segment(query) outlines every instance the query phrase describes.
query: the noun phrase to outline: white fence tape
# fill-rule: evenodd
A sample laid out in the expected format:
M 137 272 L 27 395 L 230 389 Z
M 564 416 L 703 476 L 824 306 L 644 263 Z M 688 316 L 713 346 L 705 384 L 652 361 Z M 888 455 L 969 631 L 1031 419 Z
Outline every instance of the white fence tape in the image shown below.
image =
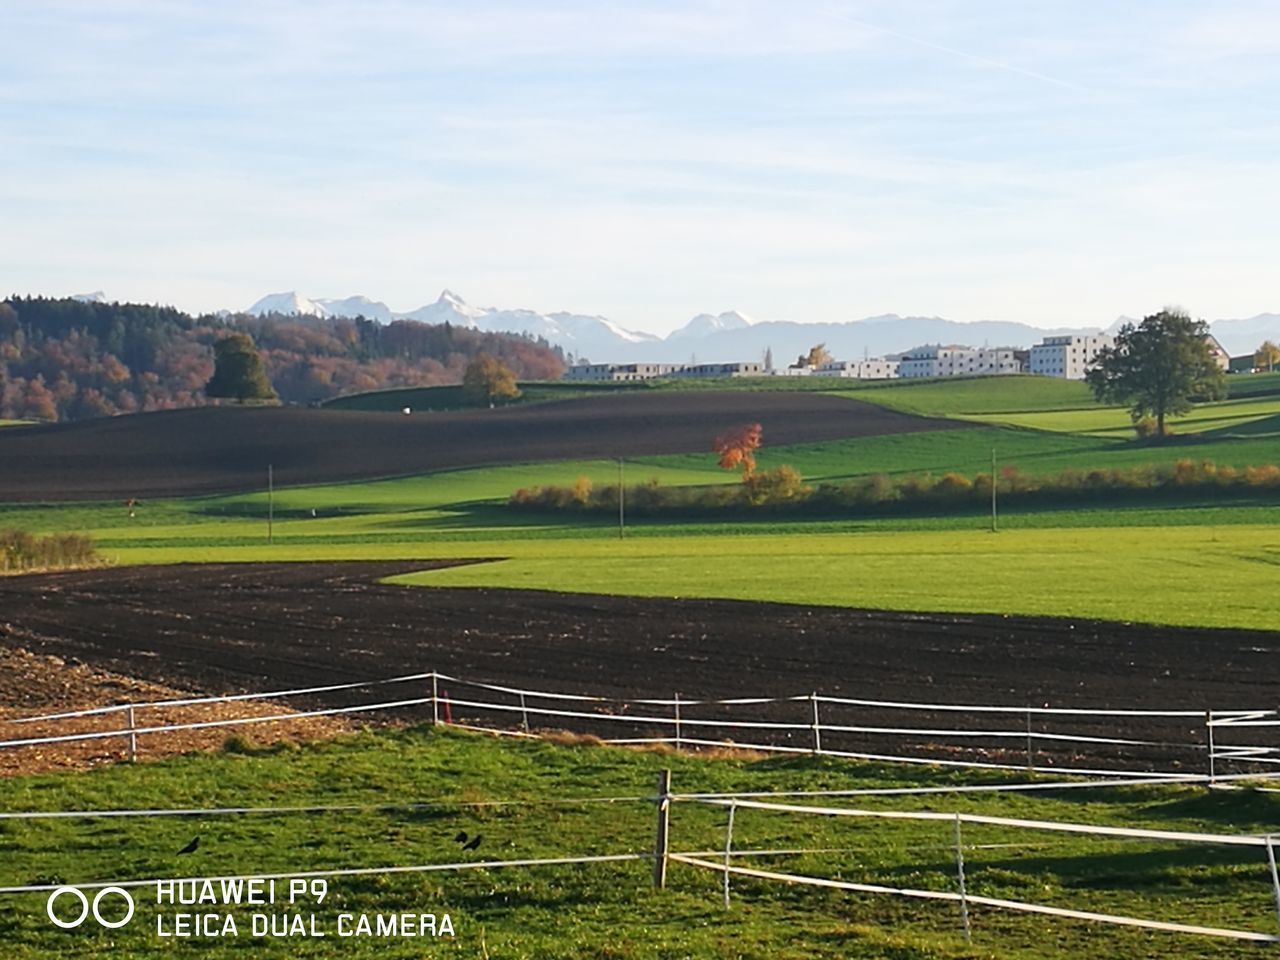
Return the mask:
M 434 674 L 427 672 L 382 679 L 253 693 L 208 697 L 200 697 L 137 702 L 112 705 L 82 710 L 15 718 L 6 718 L 1 722 L 22 723 L 50 721 L 121 712 L 131 707 L 135 709 L 177 707 L 269 699 L 282 699 L 293 696 L 306 695 L 431 679 Z
M 1118 827 L 1058 821 L 1047 821 L 951 812 L 887 810 L 875 810 L 839 807 L 825 807 L 735 799 L 706 799 L 695 802 L 711 805 L 822 816 L 953 822 L 958 819 L 964 823 L 1111 837 L 1189 843 L 1258 847 L 1265 848 L 1268 844 L 1266 835 L 1236 834 L 1219 834 Z
M 1276 710 L 1205 711 L 1029 707 L 924 703 L 811 695 L 714 699 L 611 698 L 528 689 L 474 681 L 436 672 L 419 672 L 396 677 L 214 697 L 196 697 L 114 705 L 9 719 L 13 723 L 54 722 L 98 715 L 129 715 L 130 727 L 0 740 L 0 749 L 119 738 L 175 732 L 402 709 L 430 703 L 438 721 L 441 707 L 448 711 L 444 719 L 455 726 L 530 737 L 529 717 L 653 727 L 674 732 L 674 736 L 634 736 L 605 740 L 621 744 L 662 743 L 696 747 L 728 747 L 784 753 L 811 753 L 878 762 L 906 762 L 981 769 L 1027 769 L 1094 776 L 1184 776 L 1187 759 L 1208 754 L 1207 773 L 1216 780 L 1215 761 L 1280 766 L 1280 748 L 1262 743 L 1214 747 L 1212 733 L 1218 727 L 1270 727 L 1280 725 Z M 149 708 L 174 708 L 256 700 L 276 700 L 396 684 L 430 682 L 430 695 L 376 702 L 268 715 L 136 726 L 137 713 Z M 820 704 L 871 709 L 1027 717 L 1027 729 L 986 729 L 821 722 L 818 709 Z M 1071 745 L 1166 752 L 1162 760 L 1147 754 L 1137 770 L 1117 757 L 1117 769 L 1073 766 L 1078 757 L 1064 755 Z M 1199 721 L 1189 732 L 1183 724 L 1175 735 L 1195 742 L 1107 733 L 1096 722 L 1111 719 L 1121 723 L 1136 718 Z M 795 720 L 689 716 L 689 710 L 700 706 L 721 708 L 764 705 L 813 707 Z M 831 749 L 862 744 L 822 743 L 822 734 L 864 738 L 883 737 L 918 741 L 907 748 L 884 751 Z M 452 709 L 520 717 L 519 730 L 484 727 L 452 718 Z M 749 743 L 702 739 L 687 734 L 698 731 L 768 731 L 770 743 Z M 1094 727 L 1083 731 L 1032 729 L 1031 720 L 1086 718 Z M 441 683 L 490 691 L 520 702 L 451 697 Z M 1184 768 L 1161 771 L 1151 769 L 1176 758 Z M 1027 762 L 1006 762 L 1012 755 Z M 654 708 L 672 707 L 671 715 Z
M 897 895 L 905 897 L 975 904 L 1022 912 L 1163 931 L 1211 936 L 1247 941 L 1271 943 L 1280 942 L 1280 937 L 1249 931 L 1150 920 L 987 897 L 966 893 L 963 898 L 959 893 L 848 882 L 734 866 L 705 860 L 684 854 L 673 853 L 669 856 L 672 861 L 721 873 L 728 873 L 785 883 L 823 887 L 856 892 Z

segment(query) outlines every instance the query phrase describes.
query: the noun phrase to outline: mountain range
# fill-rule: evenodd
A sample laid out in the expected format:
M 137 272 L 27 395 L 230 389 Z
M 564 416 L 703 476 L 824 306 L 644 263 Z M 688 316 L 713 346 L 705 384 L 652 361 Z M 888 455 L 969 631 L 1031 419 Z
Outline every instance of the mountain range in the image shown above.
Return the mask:
M 959 322 L 937 317 L 906 317 L 890 314 L 843 322 L 756 321 L 736 311 L 698 315 L 665 337 L 629 330 L 601 316 L 473 306 L 451 290 L 444 290 L 436 301 L 409 312 L 394 312 L 383 302 L 357 295 L 341 299 L 309 299 L 293 291 L 265 296 L 244 311 L 256 315 L 272 313 L 329 317 L 362 317 L 385 323 L 400 319 L 459 325 L 485 331 L 521 333 L 543 338 L 577 359 L 598 362 L 715 362 L 759 359 L 771 349 L 775 364 L 782 367 L 820 342 L 839 360 L 900 353 L 928 343 L 1029 347 L 1046 336 L 1095 334 L 1100 326 L 1046 329 L 1016 322 L 998 321 Z M 1265 313 L 1251 318 L 1213 321 L 1212 331 L 1232 356 L 1251 352 L 1265 339 L 1280 340 L 1280 314 Z M 1127 321 L 1122 316 L 1110 330 Z

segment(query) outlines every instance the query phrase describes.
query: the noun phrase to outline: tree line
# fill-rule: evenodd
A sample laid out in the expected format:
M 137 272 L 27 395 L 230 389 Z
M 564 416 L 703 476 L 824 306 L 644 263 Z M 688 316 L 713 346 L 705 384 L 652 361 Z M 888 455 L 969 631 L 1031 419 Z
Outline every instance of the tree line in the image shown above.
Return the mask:
M 0 302 L 0 418 L 54 421 L 206 404 L 205 387 L 214 373 L 215 343 L 234 334 L 250 336 L 261 355 L 268 380 L 284 403 L 312 403 L 353 392 L 461 383 L 469 363 L 482 354 L 495 359 L 523 380 L 557 379 L 565 369 L 562 353 L 542 339 L 405 320 L 384 324 L 364 319 L 233 315 L 189 315 L 173 308 L 141 304 L 81 302 L 73 298 L 12 297 Z

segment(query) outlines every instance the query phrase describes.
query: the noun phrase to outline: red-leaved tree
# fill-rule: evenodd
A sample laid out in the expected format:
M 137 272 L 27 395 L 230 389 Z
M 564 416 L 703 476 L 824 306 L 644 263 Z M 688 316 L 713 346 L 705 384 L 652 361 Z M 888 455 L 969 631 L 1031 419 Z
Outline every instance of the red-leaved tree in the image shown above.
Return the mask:
M 732 429 L 716 437 L 712 449 L 720 455 L 719 464 L 722 468 L 733 470 L 742 465 L 744 479 L 751 477 L 756 469 L 755 451 L 761 446 L 762 426 L 757 422 Z

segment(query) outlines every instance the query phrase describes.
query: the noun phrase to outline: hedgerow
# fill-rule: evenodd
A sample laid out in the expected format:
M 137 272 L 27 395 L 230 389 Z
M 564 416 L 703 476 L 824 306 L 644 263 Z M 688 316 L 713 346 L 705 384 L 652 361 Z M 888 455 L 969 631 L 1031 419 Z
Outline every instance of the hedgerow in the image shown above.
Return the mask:
M 988 472 L 970 476 L 955 472 L 893 476 L 878 473 L 841 483 L 804 484 L 800 474 L 788 465 L 755 473 L 734 486 L 663 486 L 656 478 L 624 489 L 627 513 L 638 515 L 692 515 L 723 511 L 772 510 L 782 512 L 871 512 L 906 507 L 982 506 L 991 500 L 993 478 Z M 996 478 L 997 496 L 1007 504 L 1041 505 L 1194 495 L 1234 498 L 1280 492 L 1280 466 L 1272 464 L 1243 467 L 1219 466 L 1210 460 L 1181 459 L 1171 464 L 1142 466 L 1126 469 L 1066 469 L 1055 475 L 1028 475 L 1009 465 Z M 572 487 L 550 486 L 519 489 L 509 497 L 509 506 L 522 509 L 584 512 L 617 512 L 619 492 L 617 485 L 594 486 L 588 477 L 580 477 Z

